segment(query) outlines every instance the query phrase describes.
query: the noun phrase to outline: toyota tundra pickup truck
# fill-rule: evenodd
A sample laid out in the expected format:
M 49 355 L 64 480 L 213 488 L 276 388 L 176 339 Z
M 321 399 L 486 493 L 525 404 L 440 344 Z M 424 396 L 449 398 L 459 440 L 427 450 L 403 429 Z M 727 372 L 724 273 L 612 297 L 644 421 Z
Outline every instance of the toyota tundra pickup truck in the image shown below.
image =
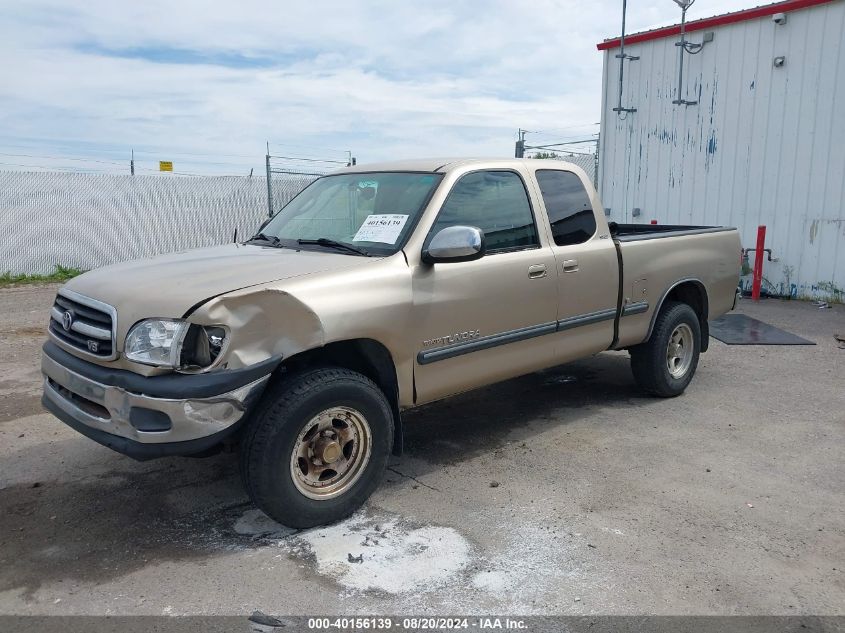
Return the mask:
M 732 309 L 740 271 L 740 239 L 735 228 L 608 224 L 600 200 L 583 170 L 569 163 L 545 160 L 466 160 L 405 161 L 347 168 L 316 180 L 261 226 L 250 240 L 102 267 L 73 279 L 59 290 L 52 308 L 42 360 L 44 406 L 62 421 L 94 441 L 136 459 L 211 454 L 222 445 L 238 446 L 244 484 L 253 502 L 276 521 L 298 529 L 339 520 L 359 508 L 378 485 L 391 453 L 401 452 L 404 410 L 503 380 L 611 350 L 629 350 L 634 379 L 646 392 L 661 397 L 679 396 L 693 379 L 700 353 L 708 349 L 708 321 Z

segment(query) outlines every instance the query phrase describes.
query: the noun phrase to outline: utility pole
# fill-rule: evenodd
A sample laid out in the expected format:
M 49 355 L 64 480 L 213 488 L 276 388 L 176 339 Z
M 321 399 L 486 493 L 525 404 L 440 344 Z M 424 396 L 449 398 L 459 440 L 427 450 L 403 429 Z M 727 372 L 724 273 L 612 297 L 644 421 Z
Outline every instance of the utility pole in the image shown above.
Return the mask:
M 526 131 L 520 128 L 518 131 L 519 140 L 516 142 L 515 149 L 515 158 L 523 158 L 525 149 L 525 135 Z
M 134 156 L 134 147 L 131 151 L 130 169 L 130 173 L 133 177 L 135 175 Z
M 269 142 L 267 142 L 266 147 L 266 178 L 267 182 L 268 204 L 268 217 L 272 217 L 273 213 L 272 185 L 271 180 L 271 170 L 269 148 Z

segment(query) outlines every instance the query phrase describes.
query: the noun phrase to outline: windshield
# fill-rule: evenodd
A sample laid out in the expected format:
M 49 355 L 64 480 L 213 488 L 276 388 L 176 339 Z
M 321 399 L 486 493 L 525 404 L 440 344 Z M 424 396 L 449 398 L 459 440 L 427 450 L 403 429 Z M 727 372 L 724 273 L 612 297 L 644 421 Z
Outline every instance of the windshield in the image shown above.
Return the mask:
M 260 234 L 273 241 L 278 237 L 278 245 L 299 247 L 304 244 L 309 248 L 333 248 L 329 242 L 338 242 L 372 255 L 389 255 L 398 251 L 442 177 L 439 173 L 372 172 L 325 176 L 315 181 L 284 207 L 262 229 Z M 354 249 L 338 250 L 336 243 L 333 249 L 355 255 Z

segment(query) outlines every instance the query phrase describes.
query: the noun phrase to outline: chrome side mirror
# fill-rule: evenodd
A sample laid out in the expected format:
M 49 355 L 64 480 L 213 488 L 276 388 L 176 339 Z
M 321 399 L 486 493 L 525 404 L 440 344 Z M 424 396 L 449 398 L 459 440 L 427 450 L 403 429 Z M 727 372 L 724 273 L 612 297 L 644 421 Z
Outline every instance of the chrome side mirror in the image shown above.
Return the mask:
M 423 250 L 422 257 L 423 261 L 430 264 L 439 263 L 471 261 L 482 257 L 485 252 L 485 240 L 483 231 L 476 227 L 458 225 L 445 228 L 436 233 L 429 243 L 428 247 Z

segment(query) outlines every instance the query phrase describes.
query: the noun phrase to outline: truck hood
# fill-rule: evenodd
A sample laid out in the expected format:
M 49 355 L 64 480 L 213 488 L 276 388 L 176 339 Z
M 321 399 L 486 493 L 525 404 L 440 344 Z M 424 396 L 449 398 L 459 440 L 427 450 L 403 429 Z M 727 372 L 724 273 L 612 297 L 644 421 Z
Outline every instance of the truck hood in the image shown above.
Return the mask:
M 86 273 L 69 281 L 65 288 L 114 306 L 118 314 L 119 329 L 123 330 L 139 319 L 150 317 L 181 317 L 194 307 L 213 297 L 242 288 L 324 271 L 348 269 L 369 264 L 377 259 L 327 252 L 232 244 L 179 252 L 107 266 Z

